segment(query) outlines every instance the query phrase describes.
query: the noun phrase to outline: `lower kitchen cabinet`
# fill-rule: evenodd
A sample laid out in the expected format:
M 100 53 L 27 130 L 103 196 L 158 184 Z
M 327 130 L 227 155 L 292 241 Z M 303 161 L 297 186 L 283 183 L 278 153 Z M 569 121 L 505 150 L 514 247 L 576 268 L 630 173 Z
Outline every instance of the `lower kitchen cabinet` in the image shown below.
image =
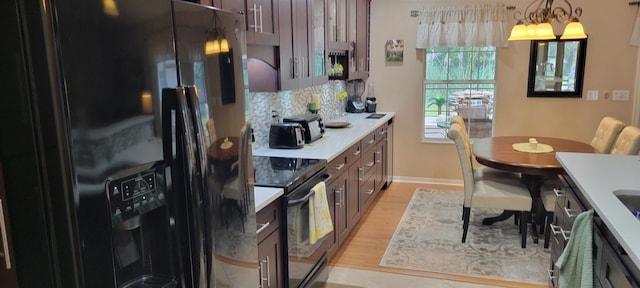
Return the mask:
M 347 189 L 348 175 L 346 168 L 343 169 L 345 170 L 337 175 L 332 175 L 333 179 L 327 184 L 327 189 L 326 189 L 331 217 L 333 222 L 334 229 L 327 238 L 330 244 L 328 253 L 330 256 L 334 255 L 338 248 L 346 239 L 350 231 L 349 219 L 347 215 L 348 203 L 348 199 L 346 193 Z
M 353 145 L 337 157 L 329 162 L 328 169 L 333 179 L 327 185 L 328 196 L 332 218 L 334 222 L 334 231 L 330 238 L 331 246 L 329 253 L 329 260 L 347 239 L 352 229 L 360 219 L 364 212 L 371 204 L 379 192 L 386 186 L 388 161 L 386 154 L 387 143 L 386 132 L 387 127 L 385 123 Z
M 593 233 L 593 287 L 640 287 L 637 281 L 640 277 L 638 269 L 630 260 L 617 241 L 597 214 L 594 214 Z M 558 281 L 559 274 L 555 263 L 562 253 L 568 243 L 575 218 L 582 212 L 592 209 L 592 205 L 586 200 L 580 190 L 568 175 L 559 175 L 562 186 L 557 195 L 553 221 L 550 227 L 552 234 L 550 241 L 551 257 L 549 275 L 549 287 L 560 288 Z
M 277 199 L 256 213 L 256 218 L 257 228 L 259 265 L 261 285 L 264 288 L 270 287 L 279 288 L 284 287 L 284 281 L 282 273 L 283 261 L 283 242 L 280 229 L 280 224 L 282 220 L 282 216 L 281 199 Z

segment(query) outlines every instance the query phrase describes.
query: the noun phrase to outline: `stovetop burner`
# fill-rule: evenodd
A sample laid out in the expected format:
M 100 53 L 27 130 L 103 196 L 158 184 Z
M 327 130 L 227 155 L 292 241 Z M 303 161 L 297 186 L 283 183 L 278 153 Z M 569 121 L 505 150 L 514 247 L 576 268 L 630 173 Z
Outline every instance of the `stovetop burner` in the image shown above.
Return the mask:
M 284 194 L 292 190 L 326 166 L 326 160 L 316 159 L 292 158 L 261 156 L 253 156 L 254 174 L 255 185 L 269 187 L 284 188 Z

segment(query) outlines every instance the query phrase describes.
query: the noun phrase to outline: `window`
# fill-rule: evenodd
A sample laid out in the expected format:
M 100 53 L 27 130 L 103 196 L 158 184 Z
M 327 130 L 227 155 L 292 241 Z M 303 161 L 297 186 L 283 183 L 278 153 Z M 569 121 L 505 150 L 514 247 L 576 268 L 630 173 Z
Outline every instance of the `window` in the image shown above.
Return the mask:
M 469 135 L 472 139 L 492 136 L 495 87 L 496 47 L 435 47 L 426 49 L 426 69 L 424 85 L 424 123 L 423 140 L 430 142 L 441 142 L 437 139 L 448 139 L 446 135 L 450 119 L 456 115 L 462 116 L 465 120 Z

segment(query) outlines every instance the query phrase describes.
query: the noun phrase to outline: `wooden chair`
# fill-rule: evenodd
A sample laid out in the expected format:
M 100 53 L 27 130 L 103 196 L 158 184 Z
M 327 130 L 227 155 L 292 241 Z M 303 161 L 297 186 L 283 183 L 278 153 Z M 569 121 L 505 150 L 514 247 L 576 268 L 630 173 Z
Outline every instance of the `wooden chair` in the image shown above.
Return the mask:
M 601 121 L 590 144 L 596 151 L 596 153 L 610 153 L 611 149 L 619 134 L 623 129 L 625 127 L 625 123 L 619 120 L 609 116 L 605 116 Z
M 467 235 L 471 208 L 503 209 L 518 212 L 520 219 L 521 247 L 525 249 L 526 245 L 527 224 L 530 217 L 530 212 L 532 205 L 532 199 L 527 188 L 520 182 L 520 178 L 515 174 L 494 169 L 473 169 L 471 158 L 472 154 L 468 140 L 468 136 L 459 124 L 453 122 L 448 133 L 448 137 L 454 141 L 458 152 L 459 158 L 461 164 L 464 183 L 463 222 L 463 230 L 462 241 L 464 244 Z
M 611 149 L 610 154 L 625 155 L 636 155 L 640 150 L 640 128 L 633 126 L 625 126 L 622 130 L 616 139 Z

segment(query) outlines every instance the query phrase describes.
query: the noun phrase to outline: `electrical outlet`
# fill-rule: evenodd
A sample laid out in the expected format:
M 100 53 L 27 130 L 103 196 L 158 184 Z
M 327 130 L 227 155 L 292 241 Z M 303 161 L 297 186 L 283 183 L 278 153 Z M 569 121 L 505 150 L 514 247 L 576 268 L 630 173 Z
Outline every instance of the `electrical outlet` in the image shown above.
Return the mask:
M 612 93 L 612 100 L 615 101 L 628 101 L 629 99 L 629 90 L 613 90 Z
M 589 90 L 587 94 L 587 101 L 596 101 L 598 100 L 598 96 L 599 92 L 598 90 Z

